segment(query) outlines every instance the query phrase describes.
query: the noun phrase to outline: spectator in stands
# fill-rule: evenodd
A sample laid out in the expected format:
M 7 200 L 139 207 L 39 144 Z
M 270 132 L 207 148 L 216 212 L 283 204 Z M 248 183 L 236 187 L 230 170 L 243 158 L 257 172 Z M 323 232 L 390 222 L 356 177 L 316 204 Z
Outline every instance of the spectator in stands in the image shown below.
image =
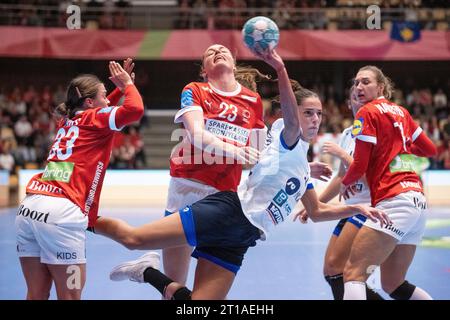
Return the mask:
M 13 173 L 14 169 L 15 163 L 14 159 L 10 152 L 11 146 L 10 142 L 7 140 L 1 140 L 0 143 L 0 170 L 7 170 L 11 173 Z

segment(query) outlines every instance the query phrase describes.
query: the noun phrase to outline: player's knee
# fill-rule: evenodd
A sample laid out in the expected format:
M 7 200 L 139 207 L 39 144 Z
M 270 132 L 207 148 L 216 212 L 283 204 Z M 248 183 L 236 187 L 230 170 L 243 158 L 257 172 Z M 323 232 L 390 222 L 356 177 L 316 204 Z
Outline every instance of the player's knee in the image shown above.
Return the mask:
M 325 259 L 324 267 L 324 271 L 326 275 L 333 275 L 342 273 L 345 265 L 345 261 L 339 255 L 332 253 L 328 255 L 327 255 Z
M 27 299 L 30 300 L 48 300 L 50 296 L 50 288 L 37 288 L 39 289 L 30 290 L 30 288 L 27 292 Z
M 361 273 L 358 264 L 352 263 L 349 258 L 345 264 L 343 272 L 344 280 L 344 282 L 351 281 L 366 281 Z
M 125 247 L 130 250 L 137 250 L 141 248 L 142 244 L 142 242 L 139 237 L 138 237 L 134 235 L 130 234 L 123 239 L 122 242 Z

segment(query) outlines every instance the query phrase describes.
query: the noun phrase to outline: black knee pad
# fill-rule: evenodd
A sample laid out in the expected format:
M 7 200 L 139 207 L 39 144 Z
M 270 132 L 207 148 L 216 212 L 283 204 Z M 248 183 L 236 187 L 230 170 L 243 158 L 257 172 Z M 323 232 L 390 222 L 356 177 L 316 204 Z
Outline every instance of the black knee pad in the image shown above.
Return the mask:
M 172 297 L 172 300 L 191 300 L 191 294 L 192 292 L 188 289 L 186 287 L 182 287 L 175 292 Z
M 411 297 L 416 287 L 405 280 L 401 285 L 390 294 L 390 297 L 396 300 L 409 300 Z

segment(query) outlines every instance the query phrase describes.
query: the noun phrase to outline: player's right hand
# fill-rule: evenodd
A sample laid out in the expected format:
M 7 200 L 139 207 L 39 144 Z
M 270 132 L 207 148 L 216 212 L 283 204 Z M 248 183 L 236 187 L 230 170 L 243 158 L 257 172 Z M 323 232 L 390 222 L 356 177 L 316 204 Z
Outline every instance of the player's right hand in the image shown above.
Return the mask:
M 382 228 L 385 225 L 389 225 L 393 223 L 385 212 L 375 208 L 364 205 L 357 205 L 358 211 L 369 219 L 375 222 L 379 221 Z
M 308 215 L 306 211 L 306 209 L 302 209 L 302 210 L 294 215 L 293 220 L 294 221 L 296 221 L 298 219 L 300 223 L 306 224 L 308 220 Z
M 262 54 L 258 55 L 256 55 L 271 66 L 278 72 L 284 69 L 284 63 L 282 59 L 277 53 L 275 50 L 265 50 Z
M 339 145 L 331 141 L 325 141 L 322 148 L 322 152 L 331 154 L 339 158 L 343 158 L 342 154 L 345 153 L 345 150 L 339 146 Z

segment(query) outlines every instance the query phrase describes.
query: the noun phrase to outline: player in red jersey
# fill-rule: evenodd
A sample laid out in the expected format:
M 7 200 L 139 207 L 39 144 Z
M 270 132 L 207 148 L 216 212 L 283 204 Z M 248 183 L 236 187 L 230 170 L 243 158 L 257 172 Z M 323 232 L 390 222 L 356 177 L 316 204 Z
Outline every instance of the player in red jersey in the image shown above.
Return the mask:
M 129 73 L 116 62 L 110 61 L 109 66 L 111 75 L 110 79 L 117 87 L 108 97 L 103 83 L 94 75 L 82 75 L 73 79 L 67 89 L 67 100 L 54 110 L 61 118 L 58 123 L 58 130 L 47 159 L 48 163 L 43 173 L 36 174 L 28 184 L 26 190 L 27 195 L 20 205 L 15 222 L 17 235 L 17 249 L 28 290 L 26 299 L 48 299 L 52 284 L 54 280 L 58 299 L 80 299 L 86 276 L 85 237 L 85 229 L 96 221 L 100 194 L 105 173 L 111 154 L 114 132 L 120 130 L 126 125 L 137 121 L 142 117 L 144 110 L 143 103 Z M 110 100 L 115 106 L 123 94 L 125 99 L 122 107 L 109 107 Z M 127 59 L 124 66 L 131 73 L 133 66 L 131 59 Z
M 253 129 L 264 129 L 262 103 L 259 94 L 242 85 L 239 81 L 236 73 L 237 69 L 234 58 L 229 49 L 217 43 L 207 48 L 202 57 L 201 75 L 205 82 L 191 82 L 183 88 L 181 96 L 181 108 L 175 116 L 175 123 L 182 123 L 187 135 L 179 145 L 173 150 L 170 161 L 170 171 L 171 177 L 165 215 L 169 215 L 211 194 L 221 191 L 236 191 L 242 172 L 242 164 L 249 161 L 254 163 L 258 156 L 258 151 L 250 146 L 250 140 Z M 164 271 L 177 282 L 185 284 L 187 276 L 192 249 L 188 246 L 163 249 Z M 246 82 L 252 83 L 259 74 L 254 68 L 252 74 L 246 72 L 252 79 Z
M 365 66 L 359 70 L 354 81 L 359 101 L 365 105 L 356 114 L 352 133 L 356 138 L 354 160 L 342 181 L 341 194 L 352 193 L 352 184 L 365 174 L 370 188 L 372 205 L 387 213 L 392 223 L 383 227 L 379 227 L 367 220 L 355 238 L 349 258 L 344 269 L 344 299 L 366 299 L 365 282 L 375 266 L 380 266 L 382 287 L 393 299 L 432 299 L 425 291 L 405 281 L 406 273 L 413 259 L 417 245 L 420 241 L 424 231 L 426 202 L 421 181 L 414 170 L 412 155 L 431 157 L 436 153 L 436 148 L 419 126 L 415 123 L 407 110 L 389 101 L 392 91 L 392 84 L 379 68 L 372 66 Z

